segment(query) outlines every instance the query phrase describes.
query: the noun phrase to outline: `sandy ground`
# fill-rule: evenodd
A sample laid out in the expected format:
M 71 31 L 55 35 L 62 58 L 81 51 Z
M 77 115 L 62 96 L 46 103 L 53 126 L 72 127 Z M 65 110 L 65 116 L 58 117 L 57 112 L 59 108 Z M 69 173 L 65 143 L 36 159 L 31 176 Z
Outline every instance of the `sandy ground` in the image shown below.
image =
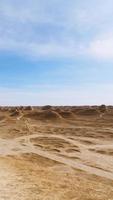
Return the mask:
M 33 111 L 27 110 L 19 111 L 21 110 L 12 111 L 12 108 L 0 111 L 0 200 L 113 200 L 113 120 L 112 109 L 103 112 L 99 112 L 99 108 L 96 108 L 96 112 L 93 110 L 90 111 L 82 107 L 79 112 L 73 108 L 69 107 L 67 108 L 57 108 L 57 112 L 50 108 L 46 111 L 38 108 Z

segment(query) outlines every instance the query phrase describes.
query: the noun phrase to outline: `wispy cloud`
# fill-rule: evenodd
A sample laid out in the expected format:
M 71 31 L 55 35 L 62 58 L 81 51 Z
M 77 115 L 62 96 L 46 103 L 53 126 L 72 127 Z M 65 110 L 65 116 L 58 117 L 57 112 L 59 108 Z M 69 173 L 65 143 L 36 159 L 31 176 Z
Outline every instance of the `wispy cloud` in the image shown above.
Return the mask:
M 106 59 L 109 60 L 113 60 L 113 32 L 111 35 L 109 32 L 109 34 L 105 36 L 106 35 L 102 35 L 102 36 L 97 38 L 90 42 L 88 49 L 88 52 L 87 53 L 91 56 L 95 58 L 106 60 Z
M 87 0 L 86 2 L 75 0 L 77 1 L 72 0 L 71 2 L 62 0 L 55 1 L 51 0 L 49 2 L 44 0 L 24 1 L 20 0 L 20 1 L 7 0 L 5 1 L 1 0 L 0 5 L 0 51 L 9 51 L 35 58 L 43 57 L 44 58 L 53 58 L 57 57 L 64 58 L 76 58 L 79 56 L 83 56 L 95 58 L 106 59 L 113 59 L 113 36 L 102 38 L 106 33 L 106 29 L 109 33 L 113 32 L 112 28 L 113 10 L 113 3 L 111 0 L 105 1 L 100 0 L 92 1 Z

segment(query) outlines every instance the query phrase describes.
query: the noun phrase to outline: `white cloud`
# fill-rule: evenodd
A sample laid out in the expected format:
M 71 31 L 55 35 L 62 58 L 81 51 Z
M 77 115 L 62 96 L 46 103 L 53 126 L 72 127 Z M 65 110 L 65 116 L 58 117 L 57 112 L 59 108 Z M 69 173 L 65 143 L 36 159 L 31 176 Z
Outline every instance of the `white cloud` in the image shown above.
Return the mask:
M 106 59 L 109 60 L 113 60 L 113 32 L 112 34 L 102 35 L 100 38 L 100 36 L 96 39 L 95 39 L 92 41 L 91 41 L 87 50 L 87 54 L 89 54 L 91 56 L 95 58 L 106 60 Z
M 113 3 L 111 0 L 105 1 L 100 0 L 90 1 L 74 1 L 54 0 L 47 1 L 43 0 L 25 1 L 20 0 L 20 1 L 7 0 L 5 1 L 1 0 L 0 5 L 0 51 L 9 51 L 13 52 L 17 54 L 25 55 L 29 58 L 37 58 L 41 57 L 46 58 L 75 58 L 79 56 L 83 56 L 110 60 L 108 59 L 113 59 L 113 39 L 112 35 L 104 37 L 99 35 L 105 35 L 106 29 L 112 32 L 111 24 L 112 24 Z
M 15 38 L 4 36 L 0 38 L 0 51 L 11 51 L 14 53 L 31 57 L 32 58 L 40 58 L 38 57 L 47 58 L 76 58 L 79 56 L 84 56 L 97 59 L 104 60 L 113 60 L 113 34 L 109 33 L 111 34 L 102 35 L 97 37 L 86 43 L 80 43 L 76 42 L 71 38 L 67 38 L 67 41 L 62 41 L 62 42 L 54 40 L 46 42 L 30 41 L 28 40 L 30 39 L 23 40 L 21 37 L 20 39 L 13 37 Z
M 29 56 L 33 58 L 37 58 L 41 57 L 46 58 L 59 58 L 64 57 L 70 58 L 75 57 L 80 54 L 81 49 L 82 48 L 77 45 L 73 45 L 72 42 L 68 43 L 70 42 L 65 43 L 65 42 L 60 43 L 55 41 L 45 42 L 47 43 L 41 42 L 43 43 L 32 41 L 26 40 L 26 41 L 10 38 L 6 37 L 2 37 L 1 39 L 0 37 L 0 50 L 3 51 L 11 51 L 18 54 Z

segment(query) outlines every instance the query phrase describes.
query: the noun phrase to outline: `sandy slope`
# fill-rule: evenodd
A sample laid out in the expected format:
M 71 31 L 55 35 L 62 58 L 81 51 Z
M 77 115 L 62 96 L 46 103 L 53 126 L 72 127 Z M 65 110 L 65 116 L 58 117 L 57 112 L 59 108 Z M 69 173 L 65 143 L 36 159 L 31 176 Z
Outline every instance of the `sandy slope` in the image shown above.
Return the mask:
M 74 108 L 69 107 L 68 111 L 63 108 L 57 108 L 60 110 L 54 112 L 51 110 L 45 112 L 40 109 L 33 111 L 17 111 L 15 115 L 8 111 L 0 112 L 1 119 L 0 124 L 0 200 L 9 200 L 39 200 L 60 200 L 64 199 L 68 200 L 113 200 L 113 126 L 113 122 L 111 110 L 101 116 L 99 111 L 97 112 L 92 111 L 93 115 L 85 108 L 81 108 L 80 112 L 75 112 Z M 59 114 L 55 113 L 59 111 Z

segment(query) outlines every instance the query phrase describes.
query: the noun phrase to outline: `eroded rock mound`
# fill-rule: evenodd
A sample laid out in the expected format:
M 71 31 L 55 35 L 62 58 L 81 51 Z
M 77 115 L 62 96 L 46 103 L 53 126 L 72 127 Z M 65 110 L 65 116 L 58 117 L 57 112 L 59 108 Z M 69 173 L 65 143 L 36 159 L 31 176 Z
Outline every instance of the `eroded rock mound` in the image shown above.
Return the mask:
M 60 114 L 63 118 L 65 118 L 69 119 L 70 117 L 70 119 L 75 117 L 76 116 L 72 113 L 74 112 L 68 111 L 61 111 Z
M 52 120 L 50 121 L 56 120 L 60 120 L 58 121 L 62 120 L 62 119 L 61 115 L 54 111 L 50 110 L 46 110 L 42 111 L 38 112 L 40 111 L 34 111 L 27 114 L 24 116 L 26 117 L 37 120 L 43 120 L 41 121 L 45 120 L 43 121 L 48 120 Z
M 32 106 L 26 106 L 22 108 L 27 111 L 32 110 L 33 110 Z
M 50 105 L 46 105 L 42 107 L 42 110 L 48 110 L 52 109 L 52 106 Z
M 77 112 L 77 115 L 88 116 L 96 116 L 100 115 L 100 111 L 98 109 L 92 108 L 83 108 L 85 109 L 81 109 L 81 110 Z
M 106 104 L 105 106 L 104 104 L 100 106 L 99 107 L 100 112 L 105 113 L 107 110 Z
M 10 115 L 11 117 L 15 117 L 20 115 L 21 114 L 19 110 L 17 109 L 13 110 L 15 109 L 13 109 Z

